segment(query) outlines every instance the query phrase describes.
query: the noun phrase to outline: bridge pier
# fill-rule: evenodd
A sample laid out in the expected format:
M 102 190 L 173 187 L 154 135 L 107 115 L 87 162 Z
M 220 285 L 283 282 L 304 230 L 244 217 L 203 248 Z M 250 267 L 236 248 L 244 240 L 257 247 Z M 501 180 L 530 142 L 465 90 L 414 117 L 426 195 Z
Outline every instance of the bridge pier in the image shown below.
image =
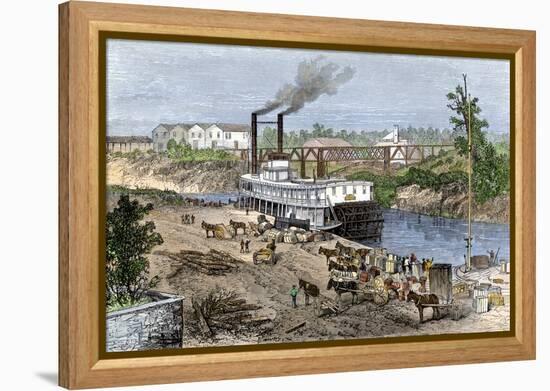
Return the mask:
M 304 149 L 301 150 L 300 161 L 300 174 L 301 178 L 305 178 L 306 176 L 306 162 Z
M 384 171 L 388 171 L 390 167 L 390 159 L 391 147 L 384 147 L 384 149 L 383 156 L 384 156 L 383 160 L 384 164 L 383 165 Z

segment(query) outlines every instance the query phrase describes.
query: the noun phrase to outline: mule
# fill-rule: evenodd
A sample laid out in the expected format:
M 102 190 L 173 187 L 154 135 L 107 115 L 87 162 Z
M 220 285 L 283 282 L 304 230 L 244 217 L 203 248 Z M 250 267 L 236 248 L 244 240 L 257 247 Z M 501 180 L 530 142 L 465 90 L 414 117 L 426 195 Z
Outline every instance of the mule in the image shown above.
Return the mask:
M 320 246 L 318 252 L 318 254 L 321 254 L 325 256 L 326 258 L 326 264 L 329 265 L 330 258 L 332 257 L 336 257 L 340 254 L 340 250 L 338 249 L 333 249 L 325 248 L 322 246 Z
M 335 247 L 339 249 L 340 251 L 340 255 L 343 255 L 351 257 L 355 257 L 357 253 L 355 248 L 350 246 L 346 246 L 340 242 L 338 241 L 337 240 Z
M 358 303 L 358 297 L 357 293 L 358 287 L 358 281 L 336 281 L 331 278 L 328 282 L 327 286 L 327 290 L 334 289 L 338 297 L 338 302 L 342 301 L 341 300 L 341 295 L 344 293 L 352 293 L 352 305 Z
M 242 229 L 244 235 L 246 232 L 246 224 L 247 223 L 230 220 L 229 224 L 235 229 L 235 234 L 238 234 L 238 229 Z
M 308 282 L 302 279 L 299 279 L 299 289 L 303 289 L 304 290 L 305 298 L 305 305 L 308 306 L 309 304 L 309 298 L 310 296 L 314 298 L 315 298 L 319 297 L 320 291 L 318 287 L 314 284 Z
M 211 230 L 212 234 L 212 237 L 216 237 L 215 236 L 216 225 L 207 223 L 203 220 L 200 227 L 206 231 L 206 237 L 209 238 L 209 233 Z
M 439 300 L 436 294 L 428 294 L 420 295 L 414 292 L 415 291 L 410 291 L 407 296 L 407 302 L 414 302 L 419 312 L 420 323 L 424 322 L 423 311 L 425 306 L 433 304 L 439 304 Z M 432 319 L 436 320 L 440 320 L 440 311 L 438 307 L 432 306 L 433 312 Z

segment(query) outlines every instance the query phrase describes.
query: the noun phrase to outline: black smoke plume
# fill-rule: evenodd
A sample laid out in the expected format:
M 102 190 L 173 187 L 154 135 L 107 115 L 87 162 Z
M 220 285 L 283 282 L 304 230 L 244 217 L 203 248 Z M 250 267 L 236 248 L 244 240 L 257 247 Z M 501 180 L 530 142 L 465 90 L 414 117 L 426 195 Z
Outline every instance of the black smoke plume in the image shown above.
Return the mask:
M 276 94 L 274 99 L 266 102 L 263 108 L 259 109 L 255 113 L 259 115 L 265 114 L 282 107 L 287 107 L 280 114 L 288 114 L 296 112 L 303 108 L 306 103 L 313 102 L 322 95 L 335 95 L 341 85 L 351 80 L 355 73 L 355 69 L 349 66 L 343 67 L 341 70 L 339 65 L 330 62 L 326 62 L 324 56 L 320 56 L 311 60 L 302 61 L 298 66 L 297 74 L 295 78 L 295 84 L 285 84 Z

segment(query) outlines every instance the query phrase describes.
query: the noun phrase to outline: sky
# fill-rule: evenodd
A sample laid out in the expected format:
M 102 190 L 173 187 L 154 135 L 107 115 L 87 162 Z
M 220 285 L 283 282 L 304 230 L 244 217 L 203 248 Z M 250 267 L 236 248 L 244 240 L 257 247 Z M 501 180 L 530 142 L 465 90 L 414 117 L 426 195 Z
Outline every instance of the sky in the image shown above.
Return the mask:
M 285 117 L 285 131 L 311 128 L 312 124 L 317 122 L 338 130 L 378 130 L 391 129 L 395 123 L 401 126 L 450 128 L 449 117 L 453 114 L 447 107 L 446 94 L 462 83 L 462 73 L 468 74 L 468 91 L 480 100 L 481 116 L 489 122 L 489 132 L 509 133 L 509 104 L 510 86 L 509 61 L 500 60 L 429 56 L 241 46 L 109 39 L 107 43 L 107 135 L 149 135 L 158 123 L 204 122 L 250 123 L 250 113 L 264 106 L 285 83 L 294 83 L 299 62 L 315 59 L 319 55 L 342 68 L 350 66 L 355 70 L 354 76 L 340 87 L 335 95 L 323 95 L 297 112 Z M 275 119 L 276 111 L 260 118 L 267 121 Z

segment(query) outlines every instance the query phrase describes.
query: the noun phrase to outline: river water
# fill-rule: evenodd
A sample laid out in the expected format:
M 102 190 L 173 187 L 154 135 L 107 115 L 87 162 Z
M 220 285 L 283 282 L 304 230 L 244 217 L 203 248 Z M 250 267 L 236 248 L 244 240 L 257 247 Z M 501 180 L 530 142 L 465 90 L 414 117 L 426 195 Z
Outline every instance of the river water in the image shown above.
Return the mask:
M 442 263 L 450 263 L 454 265 L 464 264 L 466 249 L 466 243 L 464 239 L 467 235 L 467 220 L 435 217 L 393 209 L 384 209 L 384 225 L 381 242 L 367 241 L 360 241 L 365 245 L 375 247 L 385 247 L 389 252 L 399 255 L 407 255 L 414 252 L 419 259 L 433 257 L 435 262 Z M 509 260 L 510 248 L 509 224 L 499 224 L 475 222 L 472 224 L 473 248 L 472 255 L 487 255 L 489 250 L 498 251 L 498 260 Z M 225 203 L 232 199 L 233 201 L 237 199 L 239 193 L 204 193 L 202 194 L 181 194 L 185 196 L 195 197 L 210 201 L 220 201 Z
M 385 247 L 390 252 L 400 255 L 415 253 L 419 259 L 433 257 L 436 262 L 440 263 L 463 264 L 466 251 L 466 243 L 464 239 L 467 235 L 468 227 L 467 220 L 435 217 L 402 211 L 394 209 L 385 209 L 384 214 L 384 225 L 381 242 L 362 241 L 366 246 Z M 498 251 L 498 260 L 509 260 L 510 248 L 509 224 L 500 224 L 472 222 L 473 255 L 487 255 L 489 250 Z

